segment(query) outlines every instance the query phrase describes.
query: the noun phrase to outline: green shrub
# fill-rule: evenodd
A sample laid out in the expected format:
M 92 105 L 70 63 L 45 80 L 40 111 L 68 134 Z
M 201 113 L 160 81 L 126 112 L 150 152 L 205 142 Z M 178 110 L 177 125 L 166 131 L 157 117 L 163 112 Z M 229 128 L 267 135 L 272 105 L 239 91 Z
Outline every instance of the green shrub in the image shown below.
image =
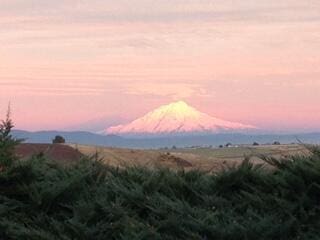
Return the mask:
M 320 153 L 315 150 L 311 156 L 299 156 L 281 160 L 264 159 L 275 167 L 273 171 L 251 164 L 247 159 L 238 167 L 228 169 L 218 174 L 210 174 L 197 171 L 186 172 L 182 171 L 176 172 L 166 169 L 152 170 L 140 167 L 121 169 L 106 166 L 98 161 L 84 159 L 76 165 L 65 167 L 60 166 L 38 157 L 22 162 L 16 162 L 0 174 L 0 239 L 203 239 L 320 239 Z

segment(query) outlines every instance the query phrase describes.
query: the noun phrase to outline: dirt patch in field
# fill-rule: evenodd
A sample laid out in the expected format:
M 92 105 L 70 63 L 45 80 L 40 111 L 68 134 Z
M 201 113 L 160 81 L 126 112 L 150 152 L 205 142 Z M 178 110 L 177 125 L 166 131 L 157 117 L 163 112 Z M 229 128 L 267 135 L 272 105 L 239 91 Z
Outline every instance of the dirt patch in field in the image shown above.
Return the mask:
M 173 164 L 174 165 L 177 167 L 184 167 L 182 168 L 192 167 L 193 165 L 191 163 L 184 159 L 173 155 L 169 153 L 165 153 L 167 154 L 160 154 L 157 160 L 159 162 L 162 164 L 171 165 Z
M 16 152 L 17 156 L 21 159 L 27 159 L 37 155 L 42 155 L 48 159 L 54 161 L 62 163 L 71 163 L 79 161 L 83 155 L 77 150 L 67 145 L 57 144 L 21 144 L 16 147 Z

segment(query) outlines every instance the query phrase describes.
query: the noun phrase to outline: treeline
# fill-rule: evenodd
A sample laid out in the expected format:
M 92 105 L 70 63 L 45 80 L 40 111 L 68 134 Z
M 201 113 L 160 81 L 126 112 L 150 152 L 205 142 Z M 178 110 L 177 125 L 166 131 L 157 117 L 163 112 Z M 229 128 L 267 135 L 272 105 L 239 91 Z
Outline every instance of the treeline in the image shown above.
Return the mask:
M 260 165 L 254 165 L 247 159 L 238 167 L 228 169 L 217 174 L 204 173 L 196 170 L 187 172 L 181 171 L 176 172 L 166 169 L 148 169 L 141 167 L 134 167 L 123 169 L 114 168 L 88 158 L 83 159 L 77 164 L 64 167 L 48 161 L 41 156 L 36 156 L 26 161 L 19 161 L 14 155 L 13 147 L 20 142 L 10 136 L 12 123 L 9 118 L 0 126 L 0 239 L 61 239 L 65 240 L 78 239 L 128 239 L 132 240 L 151 239 L 197 239 L 201 240 L 218 239 L 234 240 L 281 239 L 295 240 L 306 239 L 320 239 L 320 149 L 310 148 L 311 154 L 307 156 L 297 156 L 279 160 L 271 158 L 263 158 L 267 163 L 273 165 L 273 170 L 267 169 Z

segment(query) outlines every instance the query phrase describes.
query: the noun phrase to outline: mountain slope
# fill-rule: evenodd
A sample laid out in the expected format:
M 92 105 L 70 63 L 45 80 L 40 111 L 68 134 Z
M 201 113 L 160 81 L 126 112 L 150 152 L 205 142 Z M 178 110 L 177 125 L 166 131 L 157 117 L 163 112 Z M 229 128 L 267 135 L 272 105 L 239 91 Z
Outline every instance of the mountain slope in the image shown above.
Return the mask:
M 256 128 L 254 126 L 222 120 L 208 115 L 204 113 L 200 112 L 183 101 L 179 101 L 166 105 L 160 107 L 148 113 L 144 116 L 126 125 L 120 125 L 109 128 L 105 131 L 109 134 L 126 135 L 132 135 L 147 134 L 156 135 L 200 133 L 210 133 L 233 132 L 237 132 Z

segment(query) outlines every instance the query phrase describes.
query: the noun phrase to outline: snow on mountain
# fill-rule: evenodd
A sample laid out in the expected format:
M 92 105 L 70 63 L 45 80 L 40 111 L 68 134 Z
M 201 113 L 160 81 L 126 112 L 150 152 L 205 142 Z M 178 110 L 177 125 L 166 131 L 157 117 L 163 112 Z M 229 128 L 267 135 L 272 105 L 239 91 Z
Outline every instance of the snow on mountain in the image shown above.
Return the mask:
M 148 113 L 144 116 L 128 124 L 111 127 L 106 130 L 106 133 L 110 134 L 125 135 L 164 135 L 205 133 L 207 134 L 211 133 L 232 132 L 239 132 L 252 129 L 256 129 L 254 126 L 222 120 L 211 116 L 207 114 L 200 112 L 183 101 L 179 101 L 166 105 L 162 106 Z

